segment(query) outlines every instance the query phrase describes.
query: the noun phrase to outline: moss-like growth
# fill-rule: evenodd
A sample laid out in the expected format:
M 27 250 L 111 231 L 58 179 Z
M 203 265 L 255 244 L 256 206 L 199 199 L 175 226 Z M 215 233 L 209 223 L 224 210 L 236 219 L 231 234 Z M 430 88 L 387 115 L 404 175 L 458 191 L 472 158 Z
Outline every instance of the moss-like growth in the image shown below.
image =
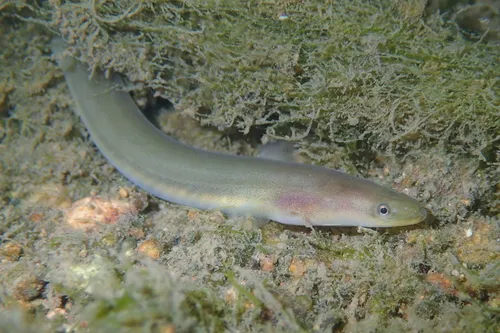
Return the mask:
M 414 18 L 424 15 L 421 1 L 385 1 L 374 3 L 351 1 L 329 3 L 310 1 L 245 2 L 195 1 L 101 2 L 77 2 L 36 9 L 38 13 L 50 20 L 46 24 L 60 32 L 83 60 L 92 68 L 119 71 L 139 86 L 153 88 L 156 95 L 173 101 L 177 108 L 187 112 L 209 110 L 202 116 L 203 122 L 222 128 L 236 128 L 245 133 L 255 128 L 264 128 L 267 137 L 342 143 L 357 142 L 368 149 L 381 149 L 404 154 L 415 149 L 444 144 L 448 152 L 472 154 L 485 161 L 492 161 L 494 138 L 499 129 L 498 116 L 500 84 L 498 80 L 498 46 L 492 43 L 465 43 L 455 30 L 452 22 L 442 22 L 436 14 L 420 20 Z

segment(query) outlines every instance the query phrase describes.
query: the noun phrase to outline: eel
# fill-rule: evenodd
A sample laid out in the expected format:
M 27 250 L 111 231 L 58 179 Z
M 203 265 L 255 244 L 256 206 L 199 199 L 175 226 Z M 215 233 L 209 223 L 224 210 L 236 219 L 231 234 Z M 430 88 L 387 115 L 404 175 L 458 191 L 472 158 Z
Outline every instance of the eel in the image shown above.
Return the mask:
M 95 145 L 113 166 L 134 184 L 157 197 L 175 203 L 202 209 L 219 210 L 231 216 L 254 218 L 259 221 L 274 221 L 288 225 L 320 226 L 394 227 L 417 224 L 426 218 L 428 212 L 421 203 L 411 197 L 362 178 L 354 177 L 342 172 L 318 166 L 254 157 L 229 155 L 201 150 L 176 141 L 154 126 L 143 114 L 129 93 L 117 89 L 118 76 L 107 77 L 102 73 L 95 73 L 91 76 L 84 65 L 71 56 L 63 55 L 64 47 L 57 41 L 52 44 L 53 53 L 58 60 L 76 107 L 76 111 L 85 125 Z

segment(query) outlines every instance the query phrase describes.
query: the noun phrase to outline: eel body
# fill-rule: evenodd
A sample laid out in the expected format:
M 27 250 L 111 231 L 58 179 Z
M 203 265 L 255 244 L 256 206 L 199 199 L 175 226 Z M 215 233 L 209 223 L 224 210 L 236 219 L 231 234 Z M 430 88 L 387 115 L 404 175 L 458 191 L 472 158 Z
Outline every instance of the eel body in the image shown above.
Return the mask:
M 258 158 L 228 155 L 200 150 L 181 143 L 166 135 L 147 120 L 128 93 L 116 89 L 116 80 L 106 78 L 100 73 L 95 73 L 91 79 L 86 67 L 71 57 L 63 57 L 59 54 L 61 67 L 78 112 L 95 144 L 109 162 L 134 184 L 156 196 L 171 202 L 203 209 L 217 209 L 230 215 L 255 217 L 259 219 L 267 219 L 286 224 L 313 226 L 346 226 L 389 227 L 416 224 L 425 219 L 427 212 L 419 202 L 408 196 L 364 179 L 350 176 L 342 172 L 317 166 Z

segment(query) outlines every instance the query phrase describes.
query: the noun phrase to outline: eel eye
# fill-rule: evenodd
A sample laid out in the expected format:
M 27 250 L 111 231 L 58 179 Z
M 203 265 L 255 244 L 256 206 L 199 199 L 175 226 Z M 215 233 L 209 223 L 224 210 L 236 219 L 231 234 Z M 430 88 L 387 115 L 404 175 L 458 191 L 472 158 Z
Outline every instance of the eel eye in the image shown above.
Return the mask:
M 377 209 L 379 214 L 382 216 L 386 216 L 389 215 L 390 209 L 389 211 L 389 206 L 385 204 L 380 204 Z

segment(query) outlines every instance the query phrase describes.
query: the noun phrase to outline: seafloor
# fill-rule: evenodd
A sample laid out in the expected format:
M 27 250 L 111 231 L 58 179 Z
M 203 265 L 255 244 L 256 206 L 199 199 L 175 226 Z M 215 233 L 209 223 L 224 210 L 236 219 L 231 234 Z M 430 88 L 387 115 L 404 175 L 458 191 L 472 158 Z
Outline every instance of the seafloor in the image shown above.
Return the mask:
M 490 1 L 463 7 L 460 1 L 322 1 L 106 1 L 42 2 L 6 1 L 0 5 L 0 332 L 405 332 L 499 332 L 500 240 L 499 212 L 500 54 L 498 8 Z M 68 41 L 69 51 L 94 70 L 114 70 L 127 77 L 140 107 L 156 111 L 172 102 L 176 112 L 160 112 L 157 121 L 165 131 L 182 141 L 208 150 L 251 155 L 259 143 L 278 138 L 296 142 L 304 162 L 328 166 L 371 179 L 411 195 L 424 203 L 434 217 L 414 227 L 385 229 L 319 228 L 312 230 L 270 223 L 260 229 L 248 229 L 218 212 L 197 210 L 159 200 L 136 188 L 109 165 L 89 139 L 77 115 L 62 74 L 51 55 L 50 40 L 57 35 Z

